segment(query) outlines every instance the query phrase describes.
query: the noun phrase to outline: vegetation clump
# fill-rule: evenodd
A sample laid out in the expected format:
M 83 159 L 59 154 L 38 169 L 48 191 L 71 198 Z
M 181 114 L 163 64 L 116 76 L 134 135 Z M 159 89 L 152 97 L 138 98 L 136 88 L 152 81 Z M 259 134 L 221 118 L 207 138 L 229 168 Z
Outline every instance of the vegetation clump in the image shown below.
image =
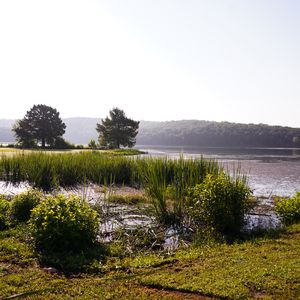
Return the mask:
M 9 215 L 10 203 L 8 200 L 7 201 L 3 195 L 0 195 L 0 230 L 2 230 L 8 227 L 10 223 L 9 220 Z
M 295 196 L 288 198 L 280 198 L 276 199 L 275 210 L 282 220 L 284 224 L 291 224 L 300 222 L 300 192 L 297 192 Z
M 139 171 L 142 183 L 145 188 L 146 192 L 151 200 L 155 210 L 158 220 L 163 223 L 172 223 L 183 224 L 185 218 L 187 205 L 185 200 L 189 189 L 202 182 L 207 174 L 217 174 L 223 169 L 214 160 L 194 159 L 186 160 L 181 156 L 178 160 L 172 160 L 167 158 L 161 159 L 152 158 L 142 161 L 139 167 Z
M 218 233 L 227 237 L 237 236 L 240 232 L 244 224 L 245 213 L 251 208 L 251 197 L 252 193 L 250 189 L 247 185 L 245 177 L 240 177 L 232 178 L 223 172 L 218 175 L 208 174 L 202 183 L 197 185 L 190 190 L 189 200 L 189 214 L 194 224 L 199 228 L 203 227 L 210 232 Z
M 123 110 L 117 108 L 113 108 L 109 113 L 109 117 L 106 117 L 101 123 L 97 124 L 96 129 L 99 134 L 99 140 L 100 146 L 112 149 L 113 148 L 120 148 L 120 146 L 129 147 L 133 147 L 135 144 L 139 126 L 139 122 L 131 119 L 127 118 Z
M 37 206 L 40 202 L 43 196 L 41 192 L 37 190 L 33 189 L 31 189 L 27 191 L 18 195 L 14 196 L 11 205 L 11 216 L 12 220 L 14 223 L 25 222 L 29 220 L 30 218 L 31 212 L 33 208 Z
M 43 105 L 39 105 L 35 105 L 28 111 L 23 119 L 17 121 L 13 128 L 15 134 L 18 142 L 22 147 L 27 148 L 31 148 L 37 146 L 40 142 L 42 148 L 45 148 L 46 144 L 52 147 L 56 144 L 62 144 L 62 136 L 65 132 L 66 125 L 62 121 L 57 110 L 49 106 Z
M 66 197 L 62 195 L 55 196 L 57 197 L 50 196 L 33 209 L 30 223 L 31 231 L 35 241 L 35 248 L 40 254 L 41 261 L 48 264 L 67 270 L 79 270 L 85 262 L 91 258 L 91 253 L 95 254 L 95 248 L 100 246 L 97 243 L 97 237 L 99 230 L 99 224 L 100 220 L 96 211 L 78 197 L 74 196 Z

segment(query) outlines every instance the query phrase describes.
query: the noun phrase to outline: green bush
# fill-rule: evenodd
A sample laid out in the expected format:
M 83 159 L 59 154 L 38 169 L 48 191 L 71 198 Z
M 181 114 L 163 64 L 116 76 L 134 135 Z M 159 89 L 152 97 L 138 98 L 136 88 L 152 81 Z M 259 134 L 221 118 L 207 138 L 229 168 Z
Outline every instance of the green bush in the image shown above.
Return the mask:
M 282 220 L 283 223 L 288 225 L 289 224 L 296 223 L 300 221 L 300 192 L 297 192 L 295 196 L 290 198 L 277 198 L 275 201 L 275 210 Z
M 251 205 L 252 193 L 250 189 L 247 185 L 245 177 L 236 176 L 236 178 L 232 178 L 223 172 L 218 175 L 207 175 L 203 182 L 191 189 L 188 197 L 189 207 L 190 207 L 188 211 L 194 225 L 199 226 L 206 230 L 224 235 L 226 237 L 233 237 L 239 234 L 244 224 L 244 218 L 245 214 L 249 209 Z
M 43 196 L 41 192 L 37 190 L 33 189 L 31 189 L 14 197 L 12 201 L 11 208 L 11 217 L 13 222 L 16 223 L 23 222 L 27 222 L 30 218 L 31 213 L 32 209 L 38 205 L 41 200 Z
M 61 137 L 57 137 L 54 142 L 53 148 L 56 149 L 75 149 L 75 145 L 67 141 Z
M 97 235 L 99 228 L 99 218 L 97 213 L 78 197 L 74 196 L 67 198 L 63 195 L 59 195 L 55 197 L 49 197 L 38 205 L 32 212 L 30 227 L 35 241 L 36 250 L 40 252 L 42 261 L 60 268 L 76 269 L 80 269 L 80 264 L 85 261 L 91 250 L 96 244 Z
M 4 196 L 2 195 L 0 195 L 0 230 L 2 230 L 8 227 L 9 223 L 9 216 L 10 202 L 6 200 Z

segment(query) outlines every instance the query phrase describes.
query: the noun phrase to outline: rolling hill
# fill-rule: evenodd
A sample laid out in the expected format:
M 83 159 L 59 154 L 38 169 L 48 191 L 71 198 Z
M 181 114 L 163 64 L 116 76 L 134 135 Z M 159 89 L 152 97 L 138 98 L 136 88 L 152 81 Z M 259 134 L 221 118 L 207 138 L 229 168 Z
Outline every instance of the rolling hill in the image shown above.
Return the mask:
M 246 124 L 223 122 L 192 120 L 182 120 L 180 121 L 152 122 L 153 121 L 141 121 L 140 126 L 139 133 L 137 137 L 137 145 L 188 146 L 217 147 L 300 147 L 300 128 L 295 128 L 279 126 L 272 126 L 264 124 Z M 63 119 L 67 127 L 64 138 L 69 141 L 76 144 L 86 144 L 92 139 L 97 140 L 96 124 L 101 119 L 93 118 L 69 118 Z M 11 128 L 16 120 L 0 120 L 0 143 L 15 141 Z

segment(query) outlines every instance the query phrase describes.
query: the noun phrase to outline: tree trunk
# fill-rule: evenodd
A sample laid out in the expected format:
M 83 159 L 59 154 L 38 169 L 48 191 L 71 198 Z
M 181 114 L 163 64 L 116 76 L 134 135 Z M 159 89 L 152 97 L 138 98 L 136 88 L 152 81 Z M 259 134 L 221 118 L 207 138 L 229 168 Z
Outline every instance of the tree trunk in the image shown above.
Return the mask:
M 42 138 L 42 148 L 45 148 L 45 140 L 46 139 Z

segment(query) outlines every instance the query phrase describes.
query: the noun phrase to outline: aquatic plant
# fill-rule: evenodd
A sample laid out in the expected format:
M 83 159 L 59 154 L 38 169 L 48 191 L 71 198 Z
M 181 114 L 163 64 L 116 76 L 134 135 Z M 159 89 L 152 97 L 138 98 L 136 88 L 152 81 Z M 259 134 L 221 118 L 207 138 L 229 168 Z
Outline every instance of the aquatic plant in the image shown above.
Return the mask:
M 182 156 L 178 159 L 158 158 L 153 158 L 143 161 L 140 172 L 143 184 L 147 193 L 152 200 L 152 202 L 159 220 L 164 223 L 182 223 L 184 218 L 186 207 L 185 199 L 189 188 L 193 187 L 197 184 L 201 183 L 207 174 L 218 174 L 222 169 L 222 167 L 212 160 L 196 159 L 191 159 L 185 160 Z

